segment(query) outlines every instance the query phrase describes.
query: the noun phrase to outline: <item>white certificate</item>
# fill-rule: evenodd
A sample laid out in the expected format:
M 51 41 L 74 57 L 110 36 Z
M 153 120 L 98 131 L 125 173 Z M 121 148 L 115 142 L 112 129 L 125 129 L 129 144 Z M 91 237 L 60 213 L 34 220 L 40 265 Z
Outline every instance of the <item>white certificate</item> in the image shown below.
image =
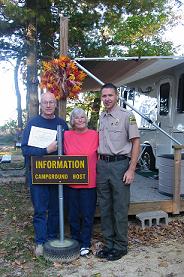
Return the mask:
M 51 143 L 55 140 L 56 140 L 57 131 L 55 130 L 54 130 L 43 128 L 32 126 L 31 129 L 28 142 L 28 145 L 31 146 L 42 148 L 45 148 Z

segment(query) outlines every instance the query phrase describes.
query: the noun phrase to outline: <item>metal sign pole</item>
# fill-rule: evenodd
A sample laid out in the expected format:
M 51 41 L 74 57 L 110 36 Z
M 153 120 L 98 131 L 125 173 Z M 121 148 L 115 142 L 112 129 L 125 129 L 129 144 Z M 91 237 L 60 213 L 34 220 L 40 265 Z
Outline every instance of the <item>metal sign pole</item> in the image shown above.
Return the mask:
M 64 211 L 63 206 L 64 208 L 63 202 L 64 204 L 63 197 L 63 185 L 59 184 L 59 215 L 60 237 L 59 239 L 51 240 L 47 241 L 44 245 L 44 255 L 45 259 L 52 261 L 61 261 L 66 262 L 71 261 L 79 257 L 80 253 L 79 252 L 79 245 L 78 241 L 71 239 L 65 239 L 64 236 Z M 58 156 L 61 156 L 63 151 L 62 152 L 63 145 L 62 140 L 63 142 L 63 130 L 61 125 L 57 125 L 57 134 L 58 152 Z
M 64 240 L 64 211 L 63 206 L 64 208 L 63 201 L 63 184 L 59 185 L 59 216 L 60 214 L 59 218 L 60 234 L 60 241 L 63 242 Z M 57 127 L 57 136 L 58 150 L 58 154 L 60 157 L 63 153 L 62 148 L 62 131 L 63 133 L 62 127 L 63 126 L 59 125 Z

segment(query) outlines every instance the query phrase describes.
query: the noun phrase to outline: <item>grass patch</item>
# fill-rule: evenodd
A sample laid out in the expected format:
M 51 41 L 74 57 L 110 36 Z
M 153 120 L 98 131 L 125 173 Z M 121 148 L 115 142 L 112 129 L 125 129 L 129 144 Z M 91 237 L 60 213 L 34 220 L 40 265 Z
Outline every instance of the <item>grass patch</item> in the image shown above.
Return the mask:
M 32 222 L 32 212 L 33 212 L 28 190 L 25 185 L 0 185 L 0 208 L 1 212 L 0 217 L 0 260 L 1 258 L 0 267 L 0 276 L 15 276 L 13 272 L 18 270 L 21 274 L 21 276 L 43 276 L 43 271 L 47 269 L 51 266 L 51 263 L 46 261 L 44 258 L 35 258 L 33 251 L 34 247 L 34 234 Z
M 14 146 L 0 146 L 0 156 L 7 155 L 22 155 L 22 152 L 20 148 L 16 148 L 16 150 Z
M 9 145 L 10 146 L 14 144 L 15 139 L 15 135 L 9 134 L 1 134 L 0 137 L 0 144 L 3 145 Z

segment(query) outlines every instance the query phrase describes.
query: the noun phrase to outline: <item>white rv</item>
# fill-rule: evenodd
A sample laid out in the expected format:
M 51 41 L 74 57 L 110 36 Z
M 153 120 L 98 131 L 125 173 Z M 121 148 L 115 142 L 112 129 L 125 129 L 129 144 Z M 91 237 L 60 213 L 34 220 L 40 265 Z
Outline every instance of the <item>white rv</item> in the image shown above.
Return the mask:
M 158 166 L 158 161 L 157 157 L 161 155 L 173 153 L 172 145 L 177 143 L 184 144 L 184 59 L 156 59 L 146 66 L 123 80 L 123 87 L 125 86 L 127 93 L 127 102 L 131 103 L 143 114 L 149 118 L 155 124 L 151 124 L 143 117 L 138 120 L 141 138 L 141 142 L 144 146 L 143 157 L 142 157 L 150 169 L 153 169 Z M 176 140 L 173 140 L 154 126 L 157 125 Z M 131 98 L 129 95 L 131 92 Z
M 140 117 L 138 118 L 141 137 L 141 142 L 144 148 L 142 157 L 151 170 L 158 166 L 157 161 L 157 157 L 164 154 L 169 154 L 173 153 L 172 144 L 184 144 L 184 57 L 173 57 L 140 57 L 100 58 L 79 58 L 77 64 L 82 69 L 89 75 L 83 86 L 83 91 L 97 91 L 103 83 L 111 82 L 118 86 L 123 93 L 123 98 L 127 98 L 127 102 L 134 108 L 150 119 L 149 121 Z M 168 137 L 165 133 L 169 135 Z

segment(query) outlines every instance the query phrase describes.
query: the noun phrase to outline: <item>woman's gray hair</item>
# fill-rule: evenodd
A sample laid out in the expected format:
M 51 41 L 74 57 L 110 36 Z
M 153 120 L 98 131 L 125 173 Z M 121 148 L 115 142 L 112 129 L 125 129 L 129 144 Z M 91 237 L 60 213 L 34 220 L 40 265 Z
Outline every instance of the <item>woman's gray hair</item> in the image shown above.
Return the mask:
M 71 113 L 70 118 L 70 125 L 73 129 L 75 127 L 74 123 L 74 119 L 79 116 L 84 116 L 86 120 L 86 128 L 88 123 L 88 118 L 85 112 L 82 108 L 74 108 Z

